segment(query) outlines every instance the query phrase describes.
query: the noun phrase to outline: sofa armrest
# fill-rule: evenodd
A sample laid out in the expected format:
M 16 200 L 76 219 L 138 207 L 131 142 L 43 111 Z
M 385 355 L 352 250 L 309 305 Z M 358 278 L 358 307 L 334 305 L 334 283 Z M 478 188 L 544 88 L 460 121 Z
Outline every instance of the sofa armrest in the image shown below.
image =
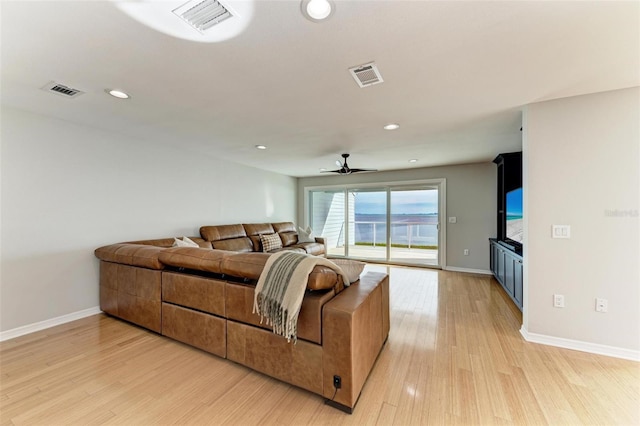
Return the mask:
M 355 406 L 365 382 L 388 336 L 389 330 L 389 281 L 387 273 L 368 272 L 360 280 L 344 290 L 325 305 L 323 311 L 323 395 L 330 400 L 335 395 L 333 402 L 351 409 Z M 336 393 L 333 385 L 333 378 L 336 374 L 342 378 L 342 387 Z

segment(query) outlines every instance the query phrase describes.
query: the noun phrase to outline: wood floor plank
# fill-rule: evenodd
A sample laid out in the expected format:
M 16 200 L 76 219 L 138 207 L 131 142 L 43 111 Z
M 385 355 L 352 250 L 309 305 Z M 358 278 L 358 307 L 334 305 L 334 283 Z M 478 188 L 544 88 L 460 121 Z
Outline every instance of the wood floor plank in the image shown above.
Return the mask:
M 640 366 L 635 362 L 528 343 L 520 337 L 521 314 L 492 277 L 416 268 L 367 265 L 367 269 L 390 273 L 391 332 L 351 416 L 326 405 L 319 396 L 278 381 L 234 363 L 107 316 L 97 315 L 0 343 L 0 425 L 101 425 L 212 424 L 309 425 L 526 424 L 579 424 L 640 425 Z

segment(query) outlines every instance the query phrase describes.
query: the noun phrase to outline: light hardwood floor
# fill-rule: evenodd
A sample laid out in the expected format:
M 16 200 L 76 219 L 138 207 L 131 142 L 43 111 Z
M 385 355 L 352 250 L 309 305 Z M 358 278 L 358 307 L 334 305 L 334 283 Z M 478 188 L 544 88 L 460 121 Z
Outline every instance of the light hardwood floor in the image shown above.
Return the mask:
M 2 425 L 115 424 L 137 425 L 156 424 L 263 424 L 379 424 L 383 425 L 454 424 L 625 424 L 640 425 L 640 366 L 635 362 L 527 343 L 520 336 L 521 315 L 491 277 L 413 268 L 391 267 L 390 271 L 392 315 L 391 334 L 364 388 L 353 416 L 324 405 L 321 397 L 270 378 L 236 364 L 109 317 L 98 315 L 1 343 L 0 419 Z M 368 265 L 368 270 L 387 270 L 384 266 Z

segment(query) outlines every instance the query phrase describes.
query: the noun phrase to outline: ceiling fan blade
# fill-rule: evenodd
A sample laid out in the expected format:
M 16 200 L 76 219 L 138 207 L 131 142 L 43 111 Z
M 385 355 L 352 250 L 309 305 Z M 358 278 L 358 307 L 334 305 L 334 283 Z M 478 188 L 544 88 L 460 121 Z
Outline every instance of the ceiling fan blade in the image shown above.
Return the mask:
M 329 170 L 321 171 L 321 173 L 336 173 L 344 175 L 351 174 L 353 170 L 342 168 L 339 169 L 335 170 Z
M 378 171 L 377 169 L 369 169 L 353 168 L 349 170 L 353 173 L 359 172 L 363 172 Z

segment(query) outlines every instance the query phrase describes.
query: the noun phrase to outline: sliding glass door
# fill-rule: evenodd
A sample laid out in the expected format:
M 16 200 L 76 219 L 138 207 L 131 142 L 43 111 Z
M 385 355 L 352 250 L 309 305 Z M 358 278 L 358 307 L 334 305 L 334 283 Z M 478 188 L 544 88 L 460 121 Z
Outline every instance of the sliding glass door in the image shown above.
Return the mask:
M 416 263 L 434 265 L 439 265 L 438 253 L 439 243 L 438 187 L 431 188 L 403 188 L 390 190 L 390 216 L 391 220 L 390 227 L 390 250 L 389 261 L 397 263 Z
M 325 237 L 327 245 L 327 256 L 342 257 L 400 264 L 414 264 L 436 266 L 442 266 L 441 250 L 443 239 L 441 235 L 439 222 L 441 216 L 444 180 L 439 180 L 432 183 L 405 185 L 368 186 L 309 189 L 307 193 L 309 222 L 317 235 Z
M 325 238 L 325 243 L 329 256 L 346 256 L 347 229 L 345 219 L 347 217 L 346 200 L 345 202 L 346 195 L 344 189 L 336 190 L 327 189 L 329 190 L 318 190 L 310 191 L 308 196 L 309 210 L 310 214 L 309 221 L 310 226 L 314 230 L 314 234 Z
M 348 224 L 347 228 L 351 230 L 347 253 L 348 257 L 386 261 L 387 257 L 387 189 L 369 188 L 348 190 L 349 209 L 353 211 L 352 219 Z

